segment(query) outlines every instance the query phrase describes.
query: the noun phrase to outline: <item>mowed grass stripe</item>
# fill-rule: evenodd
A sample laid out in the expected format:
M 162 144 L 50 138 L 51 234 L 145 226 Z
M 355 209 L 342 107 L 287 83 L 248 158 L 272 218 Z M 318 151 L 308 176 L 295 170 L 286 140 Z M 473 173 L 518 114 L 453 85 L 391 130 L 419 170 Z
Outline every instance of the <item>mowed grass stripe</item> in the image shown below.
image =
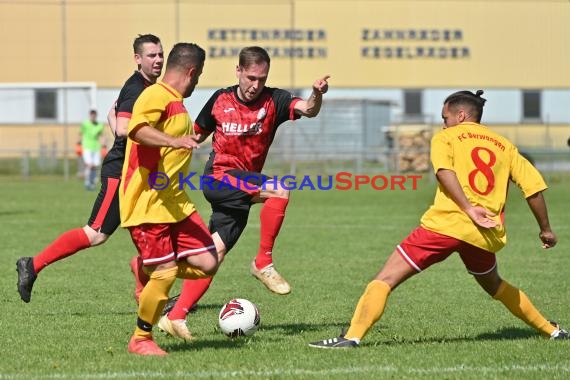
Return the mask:
M 393 366 L 375 366 L 343 368 L 331 368 L 319 370 L 278 368 L 270 370 L 257 371 L 253 370 L 218 371 L 178 371 L 174 372 L 158 371 L 153 371 L 105 373 L 82 373 L 70 375 L 32 375 L 34 379 L 73 379 L 77 378 L 88 379 L 173 379 L 196 378 L 238 378 L 242 377 L 253 378 L 283 377 L 292 376 L 315 376 L 354 375 L 364 374 L 373 375 L 399 374 L 420 375 L 446 375 L 450 374 L 481 375 L 506 374 L 515 375 L 519 372 L 524 373 L 570 373 L 570 363 L 562 365 L 518 365 L 493 367 L 489 366 L 482 366 L 428 367 L 421 368 L 417 367 L 400 368 Z M 0 374 L 0 379 L 29 379 L 31 375 L 17 375 Z

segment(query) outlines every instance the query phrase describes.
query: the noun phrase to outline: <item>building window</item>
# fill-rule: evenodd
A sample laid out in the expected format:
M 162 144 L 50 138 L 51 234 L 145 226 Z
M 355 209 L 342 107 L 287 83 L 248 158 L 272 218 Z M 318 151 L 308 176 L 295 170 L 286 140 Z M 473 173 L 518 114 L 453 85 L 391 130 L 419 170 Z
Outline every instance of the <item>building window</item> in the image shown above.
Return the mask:
M 537 121 L 541 119 L 541 96 L 540 91 L 536 90 L 523 90 L 523 121 Z
M 420 121 L 422 118 L 422 90 L 404 90 L 404 120 L 409 121 Z
M 53 89 L 35 89 L 35 118 L 43 120 L 55 120 L 57 117 L 57 90 Z

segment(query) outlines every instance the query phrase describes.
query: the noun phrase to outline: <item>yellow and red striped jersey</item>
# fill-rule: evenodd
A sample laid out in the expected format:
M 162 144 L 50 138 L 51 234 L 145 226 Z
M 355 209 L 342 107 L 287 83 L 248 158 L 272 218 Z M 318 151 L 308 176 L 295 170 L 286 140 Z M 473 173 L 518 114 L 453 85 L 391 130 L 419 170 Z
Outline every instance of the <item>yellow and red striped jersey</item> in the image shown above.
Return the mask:
M 497 252 L 506 244 L 506 232 L 504 224 L 504 211 L 510 179 L 520 188 L 526 198 L 548 187 L 537 169 L 518 153 L 518 149 L 506 138 L 477 123 L 463 123 L 438 132 L 433 138 L 431 144 L 431 160 L 435 173 L 442 168 L 454 171 L 471 205 L 480 205 L 495 213 L 500 225 L 491 229 L 480 228 L 468 217 L 439 185 L 435 197 L 434 203 L 421 218 L 421 225 L 428 230 L 456 238 L 491 252 Z
M 121 221 L 123 227 L 135 226 L 146 223 L 174 223 L 182 220 L 195 211 L 195 207 L 178 179 L 186 177 L 193 151 L 186 149 L 160 148 L 141 145 L 129 138 L 127 142 L 126 157 L 122 173 L 122 181 L 119 194 Z M 183 102 L 183 96 L 161 80 L 143 91 L 135 103 L 128 129 L 129 133 L 139 126 L 147 125 L 172 136 L 188 135 L 192 133 L 192 122 Z

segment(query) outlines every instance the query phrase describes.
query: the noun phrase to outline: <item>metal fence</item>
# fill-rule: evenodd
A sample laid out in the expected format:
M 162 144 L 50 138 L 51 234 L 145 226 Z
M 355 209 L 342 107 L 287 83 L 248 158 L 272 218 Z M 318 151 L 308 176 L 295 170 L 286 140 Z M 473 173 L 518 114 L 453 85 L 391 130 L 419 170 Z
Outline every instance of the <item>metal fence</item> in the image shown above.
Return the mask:
M 288 122 L 279 127 L 263 172 L 271 175 L 328 174 L 346 171 L 357 173 L 372 173 L 385 172 L 396 173 L 429 171 L 429 143 L 431 136 L 441 128 L 440 123 L 420 118 L 413 124 L 391 116 L 392 106 L 391 102 L 374 101 L 362 99 L 332 99 L 324 102 L 319 116 L 315 118 L 302 118 L 293 122 Z M 51 138 L 46 137 L 44 130 L 38 127 L 36 133 L 43 137 L 33 139 L 30 129 L 25 141 L 34 141 L 26 147 L 17 146 L 24 141 L 13 138 L 14 142 L 0 147 L 0 175 L 19 175 L 26 177 L 41 175 L 55 175 L 70 178 L 81 175 L 81 160 L 69 149 L 65 149 L 57 132 L 50 132 Z M 515 144 L 520 145 L 520 150 L 529 156 L 540 170 L 546 172 L 570 172 L 570 149 L 552 148 L 552 140 L 570 134 L 566 126 L 547 126 L 543 132 L 536 128 L 531 133 L 526 125 L 513 127 L 497 127 L 498 132 L 508 136 Z M 206 144 L 202 149 L 195 151 L 192 167 L 196 171 L 201 171 L 211 148 Z M 0 125 L 0 136 L 5 135 Z

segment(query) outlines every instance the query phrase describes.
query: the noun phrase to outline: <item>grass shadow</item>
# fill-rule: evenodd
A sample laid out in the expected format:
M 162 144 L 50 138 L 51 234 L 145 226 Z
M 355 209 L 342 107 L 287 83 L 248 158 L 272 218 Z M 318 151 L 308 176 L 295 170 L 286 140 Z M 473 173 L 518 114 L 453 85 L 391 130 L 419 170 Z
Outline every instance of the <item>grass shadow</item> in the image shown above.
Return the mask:
M 401 337 L 391 339 L 377 342 L 363 342 L 362 346 L 373 345 L 388 345 L 411 344 L 425 344 L 444 343 L 463 342 L 486 341 L 494 341 L 521 340 L 534 338 L 538 337 L 537 333 L 533 330 L 524 328 L 508 327 L 510 328 L 503 328 L 494 332 L 484 333 L 472 337 L 468 336 L 462 336 L 447 338 L 430 337 L 422 338 L 408 339 Z
M 306 323 L 276 324 L 263 324 L 263 320 L 261 329 L 271 331 L 276 330 L 280 330 L 279 333 L 286 335 L 296 335 L 302 332 L 310 332 L 322 330 L 324 328 L 329 328 L 333 331 L 336 331 L 338 335 L 343 328 L 347 328 L 349 324 L 348 322 L 344 323 L 320 323 L 316 324 Z
M 177 341 L 172 343 L 161 344 L 162 348 L 169 352 L 198 351 L 205 349 L 230 349 L 235 350 L 248 345 L 251 338 L 245 338 L 241 337 L 236 339 L 218 340 L 197 340 L 186 342 Z
M 32 210 L 0 210 L 0 217 L 8 216 L 21 215 L 32 214 L 35 212 Z

